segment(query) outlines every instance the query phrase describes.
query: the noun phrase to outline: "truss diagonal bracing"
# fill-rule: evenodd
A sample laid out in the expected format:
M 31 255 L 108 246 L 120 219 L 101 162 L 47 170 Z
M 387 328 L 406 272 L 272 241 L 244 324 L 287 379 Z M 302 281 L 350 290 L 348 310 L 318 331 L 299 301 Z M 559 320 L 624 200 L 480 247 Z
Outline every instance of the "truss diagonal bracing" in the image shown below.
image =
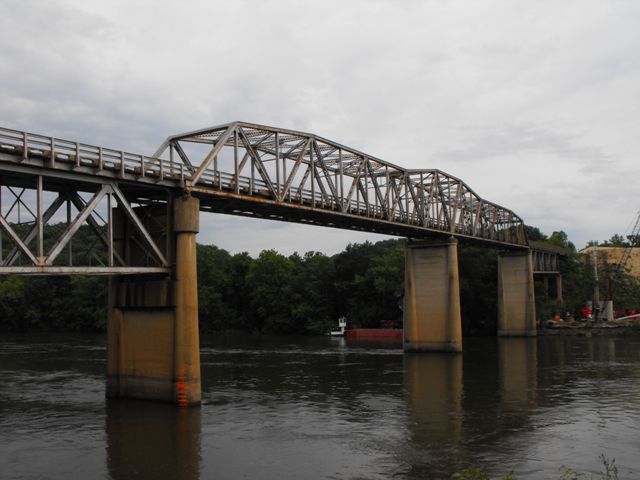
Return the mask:
M 155 153 L 153 157 L 164 157 L 170 160 L 182 159 L 186 186 L 201 195 L 214 194 L 228 198 L 227 206 L 215 206 L 218 210 L 239 214 L 253 214 L 252 210 L 260 211 L 267 217 L 351 228 L 416 237 L 437 233 L 472 238 L 489 242 L 517 246 L 527 246 L 523 222 L 515 213 L 480 197 L 467 185 L 457 178 L 435 169 L 405 169 L 353 149 L 311 134 L 240 122 L 228 124 L 169 137 Z M 333 221 L 325 215 L 318 222 L 318 215 L 280 214 L 284 207 L 295 207 L 333 214 Z M 266 209 L 243 208 L 247 201 L 272 205 Z
M 415 238 L 454 236 L 510 248 L 528 247 L 522 220 L 511 211 L 482 198 L 460 179 L 436 169 L 406 169 L 343 145 L 311 134 L 241 122 L 228 124 L 169 137 L 152 157 L 23 132 L 0 128 L 0 244 L 0 273 L 40 273 L 49 272 L 118 274 L 168 272 L 171 260 L 168 229 L 150 232 L 153 222 L 142 218 L 154 204 L 163 204 L 166 215 L 170 215 L 169 203 L 177 195 L 190 194 L 199 198 L 201 210 L 375 232 Z M 117 211 L 121 222 L 125 222 L 137 254 L 134 262 L 114 237 L 113 214 Z M 83 265 L 79 265 L 73 239 L 80 235 L 92 239 L 81 246 L 87 250 Z
M 4 173 L 0 178 L 0 274 L 143 274 L 168 273 L 169 267 L 166 255 L 159 247 L 119 186 L 112 181 L 95 185 L 92 189 L 76 185 L 74 189 L 70 185 L 39 175 L 18 178 Z M 138 239 L 147 254 L 142 261 L 138 255 L 133 261 L 129 252 L 120 252 L 125 237 Z M 116 208 L 120 215 L 117 224 L 118 234 L 114 236 L 114 212 Z

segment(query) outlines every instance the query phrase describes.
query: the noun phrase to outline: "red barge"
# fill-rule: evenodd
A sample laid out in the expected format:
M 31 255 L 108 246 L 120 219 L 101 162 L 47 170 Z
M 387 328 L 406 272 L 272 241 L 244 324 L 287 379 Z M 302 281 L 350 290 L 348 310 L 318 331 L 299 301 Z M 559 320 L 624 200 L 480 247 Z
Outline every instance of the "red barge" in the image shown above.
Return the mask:
M 346 330 L 345 334 L 346 340 L 362 340 L 366 341 L 373 340 L 385 340 L 402 341 L 403 337 L 403 329 L 369 328 L 355 328 L 353 329 Z

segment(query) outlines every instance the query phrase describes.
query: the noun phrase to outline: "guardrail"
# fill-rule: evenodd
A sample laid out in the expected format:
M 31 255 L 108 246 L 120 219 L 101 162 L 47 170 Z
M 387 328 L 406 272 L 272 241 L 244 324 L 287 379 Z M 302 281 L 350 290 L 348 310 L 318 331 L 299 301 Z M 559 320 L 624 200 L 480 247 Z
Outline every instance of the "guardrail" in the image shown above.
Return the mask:
M 24 160 L 31 158 L 41 158 L 47 162 L 46 166 L 54 168 L 59 164 L 75 167 L 85 167 L 125 174 L 131 174 L 158 180 L 166 180 L 185 181 L 185 169 L 183 164 L 138 154 L 80 143 L 41 135 L 4 128 L 0 128 L 0 151 L 12 154 Z

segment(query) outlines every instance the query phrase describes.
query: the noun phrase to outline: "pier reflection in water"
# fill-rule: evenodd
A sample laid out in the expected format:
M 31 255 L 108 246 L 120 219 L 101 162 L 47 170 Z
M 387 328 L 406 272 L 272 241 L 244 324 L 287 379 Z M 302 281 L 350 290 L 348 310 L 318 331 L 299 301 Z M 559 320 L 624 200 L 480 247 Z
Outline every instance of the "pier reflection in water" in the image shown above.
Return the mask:
M 201 435 L 201 408 L 179 409 L 172 405 L 130 400 L 107 400 L 106 405 L 107 464 L 110 477 L 115 480 L 126 480 L 134 478 L 157 479 L 165 478 L 191 480 L 200 479 Z
M 529 415 L 537 406 L 537 340 L 533 338 L 499 338 L 498 346 L 499 395 L 500 399 L 498 415 L 502 428 L 522 427 L 522 422 L 527 420 Z M 515 421 L 515 425 L 510 425 L 511 421 Z
M 463 412 L 462 408 L 463 386 L 463 356 L 458 354 L 432 353 L 434 354 L 407 354 L 404 358 L 407 410 L 410 447 L 404 454 L 409 455 L 410 477 L 423 478 L 445 476 L 455 471 L 463 461 L 461 445 L 463 434 Z

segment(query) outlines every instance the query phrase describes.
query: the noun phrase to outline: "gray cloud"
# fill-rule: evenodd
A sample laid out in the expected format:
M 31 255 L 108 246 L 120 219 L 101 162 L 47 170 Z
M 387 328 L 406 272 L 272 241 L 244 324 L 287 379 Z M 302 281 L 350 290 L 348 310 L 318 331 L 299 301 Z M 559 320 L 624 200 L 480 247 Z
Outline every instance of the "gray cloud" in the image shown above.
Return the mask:
M 141 1 L 5 0 L 0 18 L 0 125 L 149 154 L 169 134 L 239 119 L 311 131 L 408 167 L 441 168 L 464 179 L 481 195 L 517 211 L 528 222 L 549 231 L 565 229 L 578 245 L 592 238 L 602 239 L 623 228 L 638 208 L 635 179 L 640 141 L 636 128 L 640 105 L 640 30 L 640 5 L 633 1 L 604 2 L 593 0 L 518 2 L 505 0 L 475 1 L 309 1 Z M 254 252 L 261 248 L 335 250 L 357 236 L 349 232 L 211 216 L 204 219 L 200 239 Z

